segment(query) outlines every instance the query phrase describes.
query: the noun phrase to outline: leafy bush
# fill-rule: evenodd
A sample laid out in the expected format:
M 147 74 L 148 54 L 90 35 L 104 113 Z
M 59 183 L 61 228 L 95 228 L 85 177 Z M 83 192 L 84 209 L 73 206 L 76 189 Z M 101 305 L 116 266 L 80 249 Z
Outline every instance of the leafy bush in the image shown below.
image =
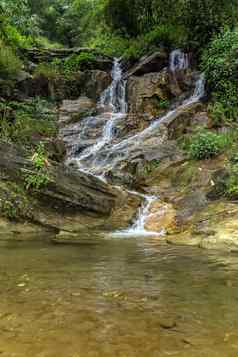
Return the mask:
M 97 58 L 96 59 L 96 55 L 90 52 L 82 52 L 78 55 L 79 54 L 74 54 L 65 59 L 63 64 L 64 72 L 67 73 L 73 73 L 78 71 L 79 70 L 92 69 L 94 65 Z
M 238 67 L 237 55 L 238 39 L 238 29 L 232 30 L 228 29 L 214 39 L 208 49 L 204 52 L 202 60 L 202 68 L 205 73 L 208 84 L 212 93 L 213 99 L 215 103 L 215 111 L 218 116 L 218 120 L 220 120 L 222 116 L 230 120 L 235 120 L 238 116 L 238 83 L 237 79 Z
M 99 32 L 90 42 L 89 40 L 88 47 L 96 49 L 100 52 L 108 56 L 114 57 L 118 57 L 118 58 L 122 56 L 128 48 L 130 44 L 130 40 L 126 37 L 123 37 L 119 35 L 111 33 L 112 32 Z
M 194 135 L 191 140 L 191 143 L 188 148 L 188 151 L 191 158 L 197 160 L 208 159 L 216 156 L 220 154 L 222 151 L 226 144 L 226 143 L 223 136 L 212 132 L 205 132 L 205 131 Z
M 50 182 L 50 178 L 48 170 L 49 163 L 48 162 L 47 155 L 43 144 L 41 142 L 36 149 L 36 150 L 31 158 L 31 159 L 33 166 L 34 171 L 28 171 L 25 175 L 25 186 L 27 190 L 31 189 L 36 190 L 38 190 L 46 186 Z
M 5 31 L 7 35 L 7 42 L 11 47 L 18 48 L 29 48 L 33 46 L 35 42 L 32 36 L 28 35 L 24 35 L 18 31 L 16 27 L 9 24 L 6 26 L 5 27 Z
M 3 216 L 11 220 L 15 220 L 24 217 L 32 218 L 32 208 L 30 203 L 25 194 L 25 189 L 16 184 L 11 182 L 6 182 L 6 185 L 2 184 L 0 188 L 1 199 L 0 202 L 0 211 Z
M 8 46 L 5 45 L 3 41 L 0 40 L 0 77 L 4 79 L 14 78 L 22 68 L 22 64 L 21 60 L 17 57 L 13 49 Z
M 58 78 L 59 78 L 60 74 L 59 70 L 56 64 L 54 63 L 40 63 L 34 72 L 34 77 L 37 78 L 42 76 L 48 79 L 49 80 L 54 80 Z
M 57 134 L 57 129 L 55 115 L 51 110 L 50 103 L 39 98 L 34 98 L 32 102 L 26 103 L 16 102 L 0 103 L 0 138 L 5 141 L 18 143 L 22 145 L 29 146 L 34 146 L 35 138 L 44 137 L 53 137 Z
M 143 55 L 152 53 L 156 51 L 163 46 L 168 48 L 177 47 L 184 47 L 186 44 L 186 36 L 184 32 L 182 27 L 178 27 L 174 25 L 170 24 L 165 24 L 167 25 L 162 25 L 158 26 L 151 31 L 143 35 L 141 35 L 136 38 L 131 40 L 128 49 L 124 53 L 124 57 L 127 59 L 137 59 Z
M 238 165 L 236 164 L 235 164 L 231 166 L 231 171 L 229 176 L 226 182 L 226 188 L 225 190 L 227 195 L 231 198 L 237 198 L 238 196 Z

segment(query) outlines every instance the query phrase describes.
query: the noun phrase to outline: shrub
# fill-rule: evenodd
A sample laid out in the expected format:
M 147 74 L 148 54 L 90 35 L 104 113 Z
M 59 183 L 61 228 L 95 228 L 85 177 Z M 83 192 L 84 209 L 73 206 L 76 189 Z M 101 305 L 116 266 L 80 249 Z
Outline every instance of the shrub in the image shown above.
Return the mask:
M 35 98 L 32 102 L 26 103 L 16 102 L 0 103 L 0 138 L 5 141 L 18 143 L 29 147 L 30 146 L 34 145 L 35 137 L 55 137 L 57 130 L 55 115 L 51 110 L 50 103 L 39 98 Z
M 22 63 L 21 61 L 16 55 L 13 49 L 8 46 L 6 46 L 0 39 L 0 77 L 4 79 L 15 78 L 17 74 L 18 74 L 22 67 Z
M 26 172 L 24 182 L 25 180 L 25 186 L 27 190 L 31 189 L 36 190 L 38 190 L 46 186 L 50 181 L 50 179 L 48 169 L 49 164 L 48 161 L 46 152 L 43 144 L 41 142 L 36 149 L 36 150 L 31 158 L 31 159 L 33 166 L 33 170 L 35 171 L 28 171 Z
M 42 76 L 48 79 L 49 80 L 54 80 L 58 78 L 59 78 L 60 75 L 58 67 L 55 63 L 42 63 L 40 64 L 39 64 L 34 72 L 34 77 L 36 77 L 37 78 Z
M 96 55 L 90 52 L 82 52 L 79 54 L 74 54 L 65 59 L 63 65 L 64 73 L 72 73 L 76 72 L 80 70 L 92 69 L 95 63 L 96 59 Z
M 226 182 L 226 188 L 225 190 L 227 195 L 231 198 L 237 198 L 238 196 L 238 165 L 236 164 L 235 164 L 231 166 L 231 171 L 229 177 Z
M 158 26 L 153 30 L 130 41 L 130 45 L 124 53 L 124 57 L 127 59 L 133 59 L 135 60 L 144 55 L 149 54 L 154 52 L 163 46 L 168 48 L 179 47 L 184 47 L 186 44 L 186 37 L 185 33 L 182 28 L 171 24 L 162 25 Z
M 212 93 L 212 96 L 215 103 L 215 112 L 219 120 L 223 117 L 229 120 L 233 120 L 237 119 L 238 109 L 238 83 L 237 79 L 238 67 L 237 55 L 238 39 L 238 29 L 233 30 L 227 30 L 215 38 L 208 49 L 204 53 L 202 59 L 202 68 L 205 73 L 208 84 Z
M 14 183 L 6 181 L 6 183 L 1 185 L 0 190 L 1 199 L 0 202 L 0 211 L 3 216 L 11 220 L 15 220 L 24 217 L 32 218 L 32 208 L 30 203 L 28 199 L 25 194 L 25 190 L 21 187 Z
M 191 142 L 191 143 L 188 148 L 189 153 L 191 158 L 197 160 L 208 159 L 216 156 L 220 154 L 226 144 L 224 138 L 222 136 L 212 132 L 200 132 L 192 137 Z
M 99 52 L 104 54 L 108 56 L 115 57 L 119 58 L 119 57 L 123 56 L 124 52 L 126 51 L 130 44 L 130 40 L 128 38 L 115 34 L 108 32 L 103 33 L 101 32 L 91 40 L 88 45 L 91 48 L 97 49 Z

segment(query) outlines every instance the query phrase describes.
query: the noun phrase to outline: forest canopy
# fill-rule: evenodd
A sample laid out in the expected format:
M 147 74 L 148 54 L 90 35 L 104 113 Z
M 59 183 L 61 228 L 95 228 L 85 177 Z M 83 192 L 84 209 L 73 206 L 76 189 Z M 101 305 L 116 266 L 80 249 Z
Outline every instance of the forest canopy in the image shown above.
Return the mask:
M 7 41 L 24 47 L 33 44 L 45 46 L 55 42 L 64 46 L 86 46 L 104 48 L 106 43 L 108 48 L 124 51 L 135 38 L 146 36 L 145 42 L 150 42 L 155 45 L 159 42 L 167 46 L 180 46 L 198 49 L 206 45 L 213 35 L 219 32 L 225 27 L 233 27 L 237 22 L 238 5 L 236 0 L 155 0 L 31 0 L 0 0 L 0 6 L 1 16 L 0 20 L 1 28 L 1 34 Z

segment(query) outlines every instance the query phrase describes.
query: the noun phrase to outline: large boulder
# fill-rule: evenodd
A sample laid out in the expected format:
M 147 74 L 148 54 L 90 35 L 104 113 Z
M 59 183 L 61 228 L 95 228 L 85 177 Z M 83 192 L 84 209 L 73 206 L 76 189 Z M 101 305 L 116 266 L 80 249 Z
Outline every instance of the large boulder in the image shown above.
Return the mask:
M 64 127 L 70 124 L 72 124 L 76 123 L 85 117 L 94 115 L 96 112 L 96 106 L 95 102 L 91 99 L 87 97 L 81 96 L 83 97 L 80 97 L 76 100 L 64 100 L 60 108 L 59 125 L 60 127 Z
M 17 82 L 16 87 L 19 96 L 31 97 L 38 96 L 49 97 L 55 100 L 61 101 L 65 99 L 76 99 L 80 96 L 86 96 L 90 97 L 94 101 L 98 100 L 103 91 L 110 85 L 111 81 L 111 76 L 109 72 L 101 71 L 103 70 L 95 70 L 79 71 L 72 77 L 67 77 L 60 75 L 51 78 L 46 76 L 45 74 L 38 74 L 34 76 L 31 76 L 19 82 Z
M 141 76 L 130 76 L 128 80 L 127 90 L 127 94 L 129 106 L 129 117 L 131 122 L 133 117 L 135 122 L 138 117 L 140 123 L 144 121 L 146 127 L 151 120 L 166 113 L 168 111 L 169 107 L 176 106 L 180 103 L 182 103 L 185 98 L 190 96 L 193 89 L 194 82 L 190 70 L 179 74 L 179 76 L 173 74 L 166 68 L 165 68 L 159 72 L 148 73 Z
M 150 205 L 149 213 L 146 219 L 145 224 L 145 228 L 149 231 L 159 232 L 163 231 L 169 233 L 173 231 L 177 228 L 176 217 L 176 211 L 171 204 L 165 203 L 158 200 L 158 201 L 153 202 L 151 206 Z
M 140 199 L 120 190 L 114 188 L 96 177 L 69 168 L 62 165 L 51 162 L 48 167 L 48 173 L 50 180 L 46 187 L 36 191 L 30 192 L 25 191 L 28 203 L 31 207 L 31 215 L 24 216 L 23 211 L 20 213 L 23 215 L 22 219 L 56 231 L 81 232 L 90 229 L 102 229 L 125 228 L 132 221 L 135 211 L 140 203 Z M 25 175 L 34 173 L 34 169 L 30 160 L 19 149 L 4 143 L 0 143 L 0 170 L 2 179 L 16 184 L 23 188 L 24 184 Z
M 142 57 L 136 64 L 125 73 L 124 78 L 127 78 L 133 75 L 134 76 L 138 76 L 153 72 L 158 72 L 165 67 L 168 63 L 168 61 L 169 57 L 167 52 L 162 48 L 158 51 L 157 52 L 152 54 L 152 55 Z

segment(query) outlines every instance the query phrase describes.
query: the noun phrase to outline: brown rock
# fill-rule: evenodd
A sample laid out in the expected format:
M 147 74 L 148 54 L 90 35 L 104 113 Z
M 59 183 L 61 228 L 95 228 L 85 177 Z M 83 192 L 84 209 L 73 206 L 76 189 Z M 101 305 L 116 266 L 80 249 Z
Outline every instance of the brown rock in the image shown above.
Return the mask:
M 168 64 L 168 55 L 165 50 L 162 48 L 157 52 L 149 56 L 142 57 L 139 61 L 139 62 L 134 65 L 125 75 L 125 79 L 133 75 L 139 76 L 147 73 L 154 72 L 158 72 Z
M 145 224 L 145 228 L 150 231 L 157 231 L 159 232 L 164 229 L 168 232 L 172 231 L 177 228 L 176 227 L 176 212 L 172 205 L 158 201 L 156 201 L 151 205 L 150 210 L 150 212 L 147 219 Z

